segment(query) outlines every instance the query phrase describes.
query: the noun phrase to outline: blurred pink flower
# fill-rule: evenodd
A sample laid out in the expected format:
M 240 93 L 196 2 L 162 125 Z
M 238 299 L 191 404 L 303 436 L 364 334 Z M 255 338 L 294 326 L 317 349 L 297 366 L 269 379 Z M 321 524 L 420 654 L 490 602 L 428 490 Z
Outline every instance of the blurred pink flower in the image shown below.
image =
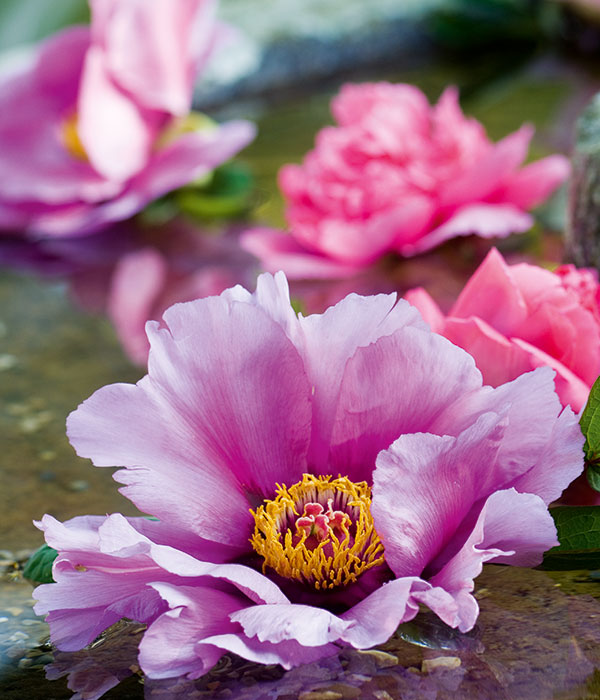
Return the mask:
M 495 144 L 488 139 L 481 124 L 462 115 L 456 88 L 447 88 L 433 108 L 419 89 L 405 84 L 369 83 L 344 86 L 332 103 L 332 112 L 339 126 L 324 128 L 317 136 L 315 149 L 306 155 L 303 165 L 286 165 L 280 172 L 280 187 L 287 200 L 286 214 L 291 236 L 271 229 L 253 229 L 244 236 L 244 246 L 261 259 L 267 271 L 282 269 L 291 277 L 324 277 L 350 275 L 389 251 L 408 257 L 432 248 L 453 237 L 474 233 L 484 237 L 504 236 L 529 229 L 534 219 L 525 211 L 539 204 L 569 175 L 569 162 L 564 156 L 553 155 L 521 168 L 534 129 L 527 125 Z
M 468 282 L 446 316 L 423 288 L 407 291 L 405 298 L 417 307 L 431 328 L 466 350 L 473 356 L 486 384 L 496 386 L 536 367 L 549 366 L 556 372 L 556 390 L 563 404 L 579 411 L 585 404 L 592 384 L 600 374 L 600 288 L 597 271 L 589 269 L 578 269 L 571 265 L 563 265 L 553 272 L 527 263 L 508 265 L 496 249 L 492 249 Z
M 537 565 L 546 549 L 556 544 L 556 531 L 547 507 L 582 470 L 582 433 L 570 408 L 561 409 L 549 368 L 538 369 L 496 389 L 485 387 L 470 355 L 430 330 L 411 306 L 393 295 L 362 297 L 352 294 L 321 315 L 299 316 L 291 308 L 285 276 L 261 275 L 254 295 L 239 286 L 213 297 L 170 307 L 161 321 L 146 326 L 151 345 L 148 374 L 135 385 L 115 384 L 100 389 L 68 417 L 68 436 L 78 453 L 100 466 L 125 466 L 114 475 L 128 498 L 158 521 L 114 515 L 75 518 L 63 524 L 46 514 L 40 524 L 49 545 L 60 551 L 52 570 L 56 583 L 36 588 L 36 612 L 47 615 L 53 641 L 65 652 L 86 646 L 103 630 L 123 617 L 149 625 L 138 652 L 141 669 L 151 678 L 203 675 L 227 651 L 253 661 L 290 667 L 338 652 L 340 645 L 364 649 L 384 642 L 425 603 L 450 626 L 471 630 L 479 613 L 472 583 L 487 560 L 520 566 Z
M 189 114 L 194 80 L 207 59 L 220 33 L 215 20 L 216 0 L 91 0 L 92 26 L 69 28 L 39 44 L 25 63 L 0 77 L 0 229 L 24 230 L 31 234 L 64 236 L 89 233 L 111 222 L 126 219 L 144 207 L 148 202 L 203 175 L 236 153 L 254 137 L 253 125 L 239 120 L 217 126 L 201 115 Z

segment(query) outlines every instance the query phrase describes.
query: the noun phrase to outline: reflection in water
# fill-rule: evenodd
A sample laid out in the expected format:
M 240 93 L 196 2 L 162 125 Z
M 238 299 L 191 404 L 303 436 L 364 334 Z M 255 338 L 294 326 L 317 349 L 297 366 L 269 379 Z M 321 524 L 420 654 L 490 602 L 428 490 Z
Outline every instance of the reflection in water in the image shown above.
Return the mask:
M 344 648 L 335 656 L 285 672 L 280 667 L 254 664 L 232 655 L 226 655 L 212 671 L 199 679 L 142 680 L 137 663 L 137 645 L 144 627 L 136 623 L 120 622 L 98 638 L 88 649 L 74 653 L 54 652 L 54 662 L 47 668 L 47 677 L 54 680 L 65 676 L 77 699 L 94 700 L 104 693 L 107 700 L 119 698 L 164 700 L 202 698 L 234 698 L 242 700 L 329 700 L 345 698 L 364 698 L 368 700 L 451 700 L 485 700 L 505 698 L 512 700 L 571 699 L 596 696 L 600 663 L 600 587 L 584 573 L 551 573 L 511 567 L 487 566 L 478 580 L 477 596 L 482 610 L 474 632 L 462 636 L 425 612 L 409 625 L 402 626 L 396 636 L 377 649 L 361 652 Z M 29 697 L 26 689 L 35 683 L 34 670 L 20 675 L 21 697 Z M 62 698 L 60 681 L 47 689 L 47 696 Z M 17 656 L 8 662 L 27 669 Z
M 148 345 L 144 330 L 145 322 L 150 319 L 160 319 L 164 310 L 174 303 L 216 294 L 236 284 L 251 285 L 255 264 L 251 256 L 243 252 L 237 244 L 238 231 L 233 225 L 222 231 L 201 231 L 180 217 L 164 225 L 145 225 L 134 220 L 116 225 L 104 232 L 84 238 L 70 239 L 50 239 L 34 242 L 7 238 L 0 241 L 0 263 L 8 266 L 28 269 L 45 276 L 58 276 L 67 279 L 74 299 L 87 311 L 108 315 L 126 352 L 135 363 L 142 365 L 147 361 Z

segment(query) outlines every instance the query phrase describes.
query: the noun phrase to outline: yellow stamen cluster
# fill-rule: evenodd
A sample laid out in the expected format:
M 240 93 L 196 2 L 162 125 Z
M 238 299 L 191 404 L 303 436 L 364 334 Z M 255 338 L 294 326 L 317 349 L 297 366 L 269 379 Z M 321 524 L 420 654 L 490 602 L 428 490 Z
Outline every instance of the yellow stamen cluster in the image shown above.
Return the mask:
M 290 487 L 277 485 L 276 498 L 268 500 L 255 511 L 251 511 L 255 519 L 255 529 L 250 541 L 255 551 L 264 558 L 263 573 L 269 567 L 283 577 L 309 584 L 318 590 L 332 589 L 352 583 L 365 571 L 384 562 L 383 546 L 375 530 L 370 510 L 371 492 L 366 482 L 355 483 L 344 477 L 333 479 L 329 476 L 319 477 L 304 473 L 302 481 Z M 303 516 L 305 505 L 318 502 L 325 506 L 331 506 L 347 515 L 338 526 L 328 528 L 326 537 L 316 542 L 306 528 L 297 526 L 296 521 Z
M 87 155 L 78 133 L 77 113 L 75 113 L 63 121 L 62 130 L 62 136 L 63 142 L 67 150 L 71 155 L 80 160 L 87 160 Z

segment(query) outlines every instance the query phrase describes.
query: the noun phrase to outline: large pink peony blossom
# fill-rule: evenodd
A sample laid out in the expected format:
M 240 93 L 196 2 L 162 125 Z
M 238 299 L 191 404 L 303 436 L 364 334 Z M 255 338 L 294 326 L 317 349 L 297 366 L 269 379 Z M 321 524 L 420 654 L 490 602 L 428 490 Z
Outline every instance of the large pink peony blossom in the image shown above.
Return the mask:
M 251 140 L 255 131 L 250 123 L 235 120 L 219 127 L 196 115 L 189 115 L 194 80 L 218 38 L 218 26 L 215 21 L 216 0 L 91 0 L 92 26 L 69 28 L 41 43 L 23 64 L 0 77 L 0 230 L 24 230 L 35 235 L 76 235 L 96 230 L 110 222 L 130 217 L 152 200 L 203 175 L 236 153 Z
M 291 236 L 271 229 L 254 229 L 245 234 L 245 247 L 260 258 L 268 271 L 284 270 L 290 277 L 325 277 L 350 275 L 389 251 L 409 256 L 426 251 L 453 237 L 474 233 L 484 237 L 504 236 L 529 229 L 534 221 L 526 211 L 541 203 L 569 175 L 568 159 L 555 154 L 521 168 L 533 131 L 528 125 L 495 144 L 488 139 L 481 124 L 461 113 L 456 89 L 448 88 L 433 108 L 419 89 L 406 84 L 370 83 L 344 86 L 332 103 L 332 112 L 339 126 L 324 128 L 317 136 L 315 149 L 306 155 L 303 165 L 287 165 L 280 171 L 280 187 L 287 200 L 286 214 Z
M 486 561 L 528 566 L 539 563 L 543 551 L 556 544 L 556 532 L 547 507 L 582 470 L 582 436 L 572 410 L 560 407 L 549 368 L 538 369 L 498 388 L 485 387 L 470 355 L 427 328 L 414 308 L 392 295 L 361 297 L 352 294 L 321 315 L 297 316 L 291 308 L 285 276 L 261 275 L 254 295 L 238 286 L 215 297 L 172 306 L 161 323 L 149 322 L 149 373 L 137 385 L 117 384 L 101 388 L 68 418 L 68 435 L 77 452 L 100 466 L 124 466 L 115 475 L 127 497 L 158 521 L 112 515 L 75 518 L 63 524 L 46 514 L 40 524 L 49 545 L 60 551 L 53 568 L 56 583 L 36 588 L 36 612 L 47 615 L 53 641 L 64 651 L 87 646 L 97 634 L 123 616 L 148 625 L 138 652 L 141 668 L 151 678 L 203 674 L 228 650 L 253 661 L 291 666 L 333 653 L 344 644 L 361 649 L 384 642 L 425 603 L 449 625 L 469 631 L 479 614 L 472 583 Z
M 556 371 L 555 383 L 561 402 L 578 411 L 585 405 L 591 386 L 600 374 L 600 288 L 597 271 L 589 269 L 578 269 L 571 265 L 563 265 L 553 272 L 527 263 L 508 265 L 496 249 L 492 249 L 468 282 L 446 316 L 423 288 L 407 291 L 405 298 L 418 308 L 432 328 L 469 352 L 473 357 L 486 383 L 495 386 L 510 380 L 536 367 L 549 366 Z

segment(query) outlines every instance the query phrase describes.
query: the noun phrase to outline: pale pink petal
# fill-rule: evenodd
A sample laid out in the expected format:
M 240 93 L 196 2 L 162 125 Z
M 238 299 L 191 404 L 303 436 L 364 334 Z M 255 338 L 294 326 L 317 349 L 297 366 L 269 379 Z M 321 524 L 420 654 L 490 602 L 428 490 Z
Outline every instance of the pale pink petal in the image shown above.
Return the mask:
M 187 675 L 190 678 L 197 678 L 210 670 L 223 654 L 222 650 L 214 646 L 206 644 L 199 644 L 204 638 L 237 630 L 237 626 L 232 623 L 229 618 L 230 614 L 249 604 L 240 596 L 235 596 L 207 586 L 176 586 L 164 583 L 156 583 L 151 585 L 167 603 L 170 608 L 154 621 L 144 635 L 140 644 L 139 661 L 141 668 L 148 677 L 157 679 Z
M 208 644 L 213 645 L 225 651 L 231 652 L 252 662 L 264 664 L 279 664 L 287 670 L 302 664 L 307 664 L 339 653 L 339 645 L 329 644 L 317 647 L 304 647 L 293 639 L 275 644 L 270 642 L 260 642 L 256 637 L 248 638 L 241 634 L 219 634 L 206 638 L 198 647 Z M 201 653 L 200 647 L 197 653 Z
M 471 356 L 442 337 L 420 328 L 406 326 L 359 349 L 346 363 L 338 397 L 329 456 L 329 470 L 346 474 L 352 479 L 369 481 L 377 454 L 404 433 L 427 431 L 438 432 L 433 428 L 442 412 L 454 413 L 453 402 L 460 397 L 468 397 L 481 387 L 481 376 Z
M 404 244 L 398 247 L 399 252 L 406 256 L 411 256 L 431 249 L 454 237 L 475 234 L 484 238 L 505 237 L 513 233 L 519 233 L 529 230 L 532 226 L 534 221 L 532 216 L 511 204 L 497 204 L 477 203 L 466 205 L 459 209 L 445 222 L 425 235 L 415 243 Z
M 348 409 L 347 405 L 337 407 L 345 391 L 340 383 L 348 383 L 344 376 L 348 363 L 352 364 L 360 349 L 366 350 L 382 338 L 396 333 L 399 329 L 415 327 L 423 330 L 425 326 L 417 311 L 403 300 L 396 301 L 395 294 L 366 297 L 351 294 L 324 313 L 298 318 L 303 337 L 297 342 L 313 391 L 313 411 L 311 444 L 308 458 L 312 470 L 318 473 L 329 473 L 333 465 L 329 451 L 335 424 L 336 410 L 342 414 Z M 376 368 L 377 381 L 388 383 L 388 376 L 382 365 L 372 364 L 371 369 Z M 348 473 L 349 464 L 343 467 L 341 473 Z
M 562 412 L 556 422 L 550 438 L 546 445 L 542 448 L 534 465 L 525 473 L 510 484 L 520 492 L 526 492 L 538 494 L 546 504 L 556 501 L 568 485 L 581 475 L 584 465 L 582 456 L 584 439 L 577 418 L 567 406 Z
M 297 482 L 305 469 L 300 456 L 306 449 L 310 433 L 310 388 L 299 356 L 281 328 L 257 307 L 214 297 L 174 306 L 164 315 L 165 329 L 154 323 L 148 325 L 151 344 L 148 376 L 135 385 L 113 385 L 98 391 L 68 418 L 68 435 L 81 456 L 91 457 L 97 466 L 129 466 L 115 477 L 127 486 L 122 490 L 144 511 L 180 524 L 208 539 L 242 546 L 249 536 L 252 519 L 245 493 L 249 492 L 264 498 L 272 497 L 277 481 Z M 241 385 L 236 379 L 241 373 L 249 379 Z
M 577 421 L 570 409 L 565 409 L 567 415 L 559 420 L 562 408 L 554 389 L 553 372 L 549 367 L 543 367 L 527 373 L 510 382 L 494 388 L 485 386 L 480 392 L 460 397 L 453 406 L 439 416 L 430 430 L 439 434 L 446 434 L 467 429 L 479 415 L 492 411 L 507 418 L 505 434 L 499 450 L 497 465 L 497 489 L 515 485 L 517 479 L 531 470 L 531 474 L 536 476 L 535 485 L 532 479 L 528 480 L 528 490 L 550 502 L 555 499 L 582 470 L 583 458 L 581 447 L 583 439 L 576 427 Z M 554 431 L 559 431 L 565 441 L 564 448 L 556 453 L 556 464 L 552 472 L 545 472 L 543 455 L 547 447 L 554 444 Z
M 364 649 L 386 642 L 394 633 L 399 625 L 414 618 L 420 608 L 411 599 L 411 590 L 429 588 L 428 584 L 415 577 L 406 577 L 397 579 L 383 585 L 340 617 L 344 620 L 351 623 L 349 627 L 342 632 L 342 638 L 345 642 L 358 649 Z
M 138 106 L 111 81 L 102 51 L 95 47 L 90 47 L 85 58 L 77 109 L 77 125 L 79 137 L 87 155 L 95 170 L 108 179 L 118 182 L 124 182 L 142 169 L 146 164 L 150 155 L 150 150 L 156 134 L 149 126 Z
M 452 595 L 456 603 L 455 611 L 449 604 L 445 595 L 439 596 L 432 595 L 433 591 L 413 594 L 413 599 L 428 605 L 450 626 L 457 627 L 464 633 L 474 626 L 478 611 L 477 601 L 472 597 L 473 580 L 481 573 L 483 562 L 493 561 L 521 566 L 535 566 L 541 562 L 543 552 L 558 543 L 554 523 L 543 501 L 534 495 L 509 489 L 491 494 L 483 507 L 471 534 L 459 552 L 446 564 L 442 570 L 430 579 L 431 584 Z
M 457 437 L 432 435 L 423 433 L 401 435 L 390 447 L 379 454 L 373 476 L 373 502 L 371 507 L 376 529 L 384 544 L 386 561 L 397 577 L 421 575 L 427 564 L 438 556 L 478 500 L 492 493 L 497 486 L 497 478 L 495 474 L 497 454 L 504 435 L 504 429 L 497 414 L 490 413 L 481 416 L 472 426 Z
M 92 26 L 95 39 L 101 43 L 107 65 L 114 80 L 147 107 L 182 115 L 190 110 L 194 78 L 212 47 L 215 37 L 216 2 L 212 0 L 131 0 L 126 4 L 113 0 L 93 0 Z
M 345 621 L 323 608 L 294 604 L 285 605 L 257 605 L 240 610 L 231 615 L 232 620 L 240 623 L 247 637 L 257 637 L 258 641 L 276 644 L 287 641 L 294 641 L 305 647 L 321 647 L 330 643 L 337 641 L 350 626 L 351 622 Z

